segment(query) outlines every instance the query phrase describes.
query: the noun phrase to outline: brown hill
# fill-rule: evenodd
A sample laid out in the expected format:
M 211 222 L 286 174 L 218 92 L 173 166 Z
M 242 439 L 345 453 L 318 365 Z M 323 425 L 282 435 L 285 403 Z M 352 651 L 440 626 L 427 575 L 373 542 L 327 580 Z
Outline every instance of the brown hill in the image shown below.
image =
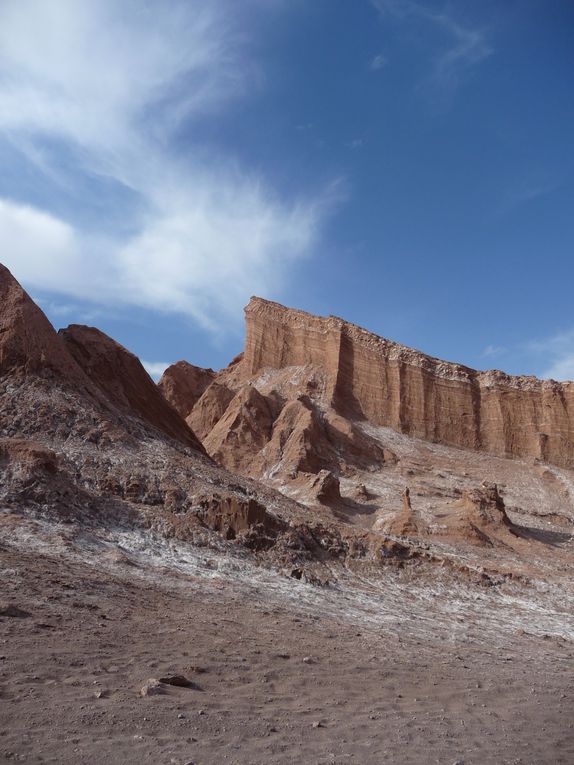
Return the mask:
M 59 334 L 70 354 L 79 366 L 98 387 L 106 399 L 119 410 L 129 415 L 137 417 L 184 444 L 204 453 L 203 447 L 184 420 L 164 398 L 135 355 L 97 329 L 78 325 L 71 325 L 65 329 L 60 330 Z
M 0 263 L 0 376 L 7 374 L 20 378 L 30 375 L 55 376 L 68 381 L 73 385 L 89 386 L 89 381 L 74 362 L 61 342 L 49 321 L 38 306 L 34 303 L 7 269 Z
M 202 394 L 215 378 L 215 372 L 210 369 L 204 369 L 182 360 L 170 366 L 163 374 L 158 384 L 163 395 L 172 405 L 184 419 L 189 415 L 193 407 Z
M 348 558 L 372 563 L 444 559 L 444 544 L 452 545 L 475 566 L 484 566 L 491 549 L 483 544 L 485 536 L 498 539 L 515 555 L 514 538 L 525 544 L 543 540 L 562 545 L 561 530 L 537 531 L 540 515 L 568 528 L 573 516 L 574 476 L 568 471 L 432 443 L 367 420 L 361 391 L 369 389 L 350 363 L 363 352 L 357 345 L 339 366 L 330 368 L 333 337 L 325 328 L 335 322 L 343 335 L 361 331 L 337 320 L 307 319 L 307 315 L 255 300 L 255 313 L 271 311 L 277 321 L 249 318 L 246 352 L 218 374 L 181 364 L 166 375 L 165 395 L 178 397 L 180 411 L 190 411 L 186 422 L 197 423 L 205 447 L 224 467 L 207 460 L 179 413 L 168 405 L 134 356 L 96 329 L 74 326 L 58 333 L 4 268 L 2 275 L 0 395 L 0 438 L 4 439 L 0 460 L 5 482 L 0 487 L 0 500 L 15 511 L 81 523 L 138 523 L 184 540 L 216 544 L 214 531 L 303 578 L 302 568 Z M 498 483 L 515 536 L 497 511 L 497 497 L 475 494 L 485 478 Z M 406 484 L 411 488 L 414 510 L 400 499 Z M 497 571 L 502 565 L 498 543 L 490 561 Z M 512 567 L 532 566 L 532 560 L 513 559 Z M 524 517 L 534 524 L 523 533 L 518 522 Z M 350 384 L 357 395 L 342 396 Z M 386 341 L 371 342 L 373 353 Z M 432 551 L 434 545 L 443 545 L 439 557 Z M 468 541 L 481 551 L 468 553 Z M 371 399 L 383 396 L 377 389 Z
M 213 463 L 178 412 L 165 400 L 136 357 L 97 329 L 74 325 L 57 333 L 45 316 L 5 268 L 0 269 L 0 501 L 15 528 L 26 528 L 27 519 L 93 529 L 103 534 L 120 527 L 131 532 L 156 533 L 205 546 L 221 547 L 223 537 L 241 548 L 263 555 L 274 565 L 299 570 L 317 565 L 324 546 L 341 533 L 334 527 L 319 540 L 307 530 L 303 507 L 265 486 L 233 474 Z M 250 441 L 242 422 L 254 406 L 246 388 L 238 397 L 241 420 L 237 432 Z M 254 420 L 254 434 L 262 425 Z M 253 400 L 260 395 L 253 388 Z
M 463 396 L 448 376 L 429 385 L 428 392 L 445 404 L 445 381 L 452 383 L 443 422 L 440 406 L 414 408 L 415 371 L 401 367 L 403 428 L 389 428 L 367 410 L 391 394 L 369 370 L 371 363 L 394 379 L 377 339 L 365 347 L 340 338 L 346 352 L 332 355 L 334 340 L 318 318 L 314 337 L 298 312 L 286 312 L 286 326 L 258 320 L 248 331 L 248 352 L 218 374 L 180 367 L 165 395 L 179 397 L 179 413 L 165 402 L 134 356 L 97 330 L 72 326 L 59 335 L 4 269 L 0 275 L 0 509 L 2 667 L 3 753 L 8 760 L 69 762 L 186 761 L 217 763 L 241 753 L 248 762 L 292 761 L 295 750 L 303 762 L 332 761 L 334 749 L 359 762 L 413 761 L 419 751 L 443 763 L 480 751 L 480 762 L 567 762 L 572 736 L 564 733 L 571 685 L 566 668 L 572 653 L 574 471 L 530 459 L 495 457 L 482 447 L 473 450 L 416 438 L 407 430 L 417 422 L 454 425 Z M 197 424 L 209 452 L 239 472 L 233 474 L 199 453 L 181 416 Z M 511 444 L 531 443 L 504 433 Z

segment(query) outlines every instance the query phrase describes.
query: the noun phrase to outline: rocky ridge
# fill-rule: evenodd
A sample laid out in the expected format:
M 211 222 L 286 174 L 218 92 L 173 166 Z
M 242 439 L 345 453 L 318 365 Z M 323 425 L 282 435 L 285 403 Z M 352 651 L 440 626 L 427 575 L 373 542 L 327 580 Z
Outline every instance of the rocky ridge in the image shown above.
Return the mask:
M 135 416 L 155 427 L 162 432 L 185 445 L 203 453 L 203 447 L 195 435 L 176 411 L 158 391 L 156 386 L 147 373 L 138 358 L 96 328 L 72 325 L 64 329 L 60 330 L 59 334 L 71 356 L 88 377 L 99 389 L 105 399 L 127 415 Z
M 502 456 L 529 457 L 565 467 L 574 467 L 574 384 L 512 376 L 496 370 L 481 372 L 460 365 L 439 360 L 385 339 L 333 316 L 322 318 L 253 297 L 246 309 L 246 339 L 242 371 L 247 379 L 267 368 L 276 369 L 313 364 L 327 371 L 327 394 L 336 410 L 354 418 L 365 419 L 377 425 L 390 427 L 399 432 L 433 442 L 479 450 Z
M 566 402 L 574 386 L 526 378 L 514 378 L 495 372 L 482 373 L 431 358 L 375 336 L 332 316 L 325 319 L 254 298 L 246 309 L 246 351 L 213 377 L 212 383 L 184 409 L 210 456 L 230 469 L 268 484 L 314 510 L 327 511 L 333 520 L 374 533 L 427 544 L 496 548 L 497 556 L 503 544 L 522 555 L 526 537 L 506 512 L 505 502 L 514 514 L 539 517 L 541 505 L 559 522 L 558 538 L 574 521 L 574 475 L 560 463 L 570 461 L 569 441 L 562 441 L 560 428 L 548 434 L 547 444 L 562 444 L 554 465 L 544 463 L 533 443 L 541 443 L 537 415 L 554 395 Z M 481 395 L 497 397 L 501 403 L 495 407 L 498 419 L 480 441 L 475 425 L 473 438 L 464 436 L 471 402 L 481 401 Z M 182 395 L 177 384 L 182 367 L 167 369 L 159 386 L 168 394 Z M 534 413 L 526 428 L 511 429 L 525 411 Z M 496 433 L 504 433 L 504 444 L 497 439 Z M 389 413 L 403 412 L 397 421 Z M 569 423 L 567 405 L 562 413 Z
M 219 373 L 182 364 L 156 388 L 134 356 L 94 328 L 73 326 L 58 334 L 7 271 L 0 270 L 0 487 L 0 626 L 4 653 L 0 657 L 3 740 L 0 759 L 69 762 L 153 762 L 292 761 L 295 750 L 305 762 L 331 761 L 335 755 L 367 762 L 440 760 L 571 762 L 572 737 L 568 722 L 572 649 L 574 473 L 536 458 L 502 457 L 420 439 L 361 417 L 354 402 L 339 401 L 329 370 L 314 357 L 294 366 L 246 369 L 243 355 Z
M 250 346 L 254 328 L 249 330 L 246 352 L 218 374 L 182 363 L 167 371 L 159 387 L 154 385 L 135 356 L 96 329 L 74 325 L 57 333 L 5 268 L 0 273 L 0 288 L 4 299 L 0 322 L 0 463 L 4 480 L 0 487 L 0 502 L 13 513 L 92 527 L 128 524 L 195 544 L 227 545 L 231 555 L 248 553 L 284 571 L 321 581 L 325 563 L 375 566 L 441 562 L 459 570 L 462 550 L 467 573 L 487 569 L 494 575 L 529 569 L 523 559 L 523 546 L 543 538 L 516 522 L 516 514 L 535 515 L 534 502 L 523 497 L 542 497 L 547 512 L 563 530 L 572 522 L 572 495 L 569 474 L 551 466 L 528 468 L 511 459 L 493 463 L 460 450 L 446 451 L 357 417 L 339 403 L 336 393 L 342 374 L 333 379 L 327 363 L 320 360 L 320 334 L 311 342 L 308 356 L 284 358 L 302 364 L 252 369 L 254 356 L 264 356 Z M 487 475 L 503 487 L 495 500 L 471 496 Z M 506 503 L 515 533 L 507 534 L 506 510 L 498 508 L 498 501 Z M 409 486 L 413 505 L 403 506 L 404 486 Z M 561 547 L 553 552 L 553 561 L 566 559 Z M 196 422 L 203 446 L 188 425 Z M 498 542 L 504 537 L 506 560 Z M 566 532 L 552 530 L 555 540 Z M 269 322 L 272 338 L 279 331 Z M 271 347 L 269 336 L 259 346 Z M 178 401 L 168 404 L 162 393 Z
M 0 508 L 12 518 L 14 525 L 36 519 L 101 534 L 106 529 L 137 529 L 202 546 L 226 547 L 230 556 L 256 555 L 266 564 L 319 581 L 323 575 L 311 573 L 327 560 L 343 561 L 357 549 L 353 531 L 341 528 L 328 513 L 318 513 L 309 520 L 303 506 L 266 486 L 230 472 L 212 461 L 178 412 L 163 397 L 136 357 L 97 329 L 74 325 L 58 333 L 7 270 L 0 270 L 0 292 L 4 299 L 0 318 Z M 376 557 L 376 548 L 386 544 L 384 537 L 369 539 L 362 532 L 359 537 Z M 253 403 L 246 392 L 245 405 L 248 410 Z

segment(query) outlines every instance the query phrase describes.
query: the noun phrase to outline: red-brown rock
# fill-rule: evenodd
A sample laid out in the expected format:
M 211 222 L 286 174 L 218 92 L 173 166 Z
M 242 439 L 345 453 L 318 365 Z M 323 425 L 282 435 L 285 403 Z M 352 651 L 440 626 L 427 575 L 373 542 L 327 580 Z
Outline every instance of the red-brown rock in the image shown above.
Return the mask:
M 138 358 L 102 332 L 94 328 L 77 325 L 72 325 L 58 333 L 71 355 L 86 374 L 99 388 L 108 401 L 121 411 L 137 417 L 184 444 L 204 453 L 204 449 L 187 424 L 163 397 L 155 384 L 146 372 Z
M 232 470 L 241 470 L 249 467 L 254 454 L 258 453 L 268 441 L 271 435 L 272 417 L 268 402 L 252 385 L 245 385 L 231 401 L 224 414 L 203 442 L 206 450 L 212 458 Z
M 409 487 L 404 490 L 402 497 L 402 508 L 401 512 L 390 518 L 383 518 L 376 523 L 376 530 L 395 536 L 417 536 L 421 534 L 423 530 L 423 526 L 413 510 L 411 502 Z
M 46 317 L 4 266 L 0 264 L 0 376 L 8 372 L 12 375 L 24 376 L 32 374 L 57 377 L 72 385 L 89 386 L 89 382 L 75 363 L 58 337 L 56 332 Z
M 211 369 L 206 369 L 192 365 L 186 361 L 179 361 L 166 369 L 159 382 L 158 386 L 164 397 L 178 412 L 183 419 L 187 418 L 198 400 L 215 379 L 215 372 Z
M 321 470 L 317 475 L 313 477 L 310 486 L 311 495 L 321 504 L 329 506 L 336 505 L 341 500 L 339 479 L 329 471 L 325 470 Z
M 574 466 L 574 383 L 560 383 L 528 377 L 514 377 L 498 371 L 479 372 L 460 365 L 439 360 L 382 338 L 335 317 L 321 318 L 254 297 L 246 308 L 246 342 L 242 373 L 247 380 L 267 368 L 277 369 L 312 364 L 325 370 L 327 377 L 327 394 L 338 412 L 350 418 L 363 418 L 377 425 L 387 426 L 406 434 L 434 442 L 480 450 L 503 456 L 534 457 L 562 466 Z
M 211 384 L 205 391 L 193 407 L 186 421 L 198 438 L 203 441 L 208 436 L 227 409 L 235 394 L 232 390 L 225 385 L 221 384 L 216 381 Z

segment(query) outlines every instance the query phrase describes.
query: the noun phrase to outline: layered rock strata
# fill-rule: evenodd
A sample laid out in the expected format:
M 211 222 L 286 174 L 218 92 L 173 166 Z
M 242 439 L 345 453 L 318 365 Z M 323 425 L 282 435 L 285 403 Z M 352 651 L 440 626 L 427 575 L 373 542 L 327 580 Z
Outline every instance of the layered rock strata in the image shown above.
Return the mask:
M 214 373 L 190 370 L 189 416 L 202 425 L 202 440 L 221 461 L 239 471 L 234 475 L 204 457 L 175 408 L 170 408 L 134 356 L 97 330 L 72 326 L 59 335 L 5 268 L 0 270 L 0 501 L 10 524 L 27 523 L 27 518 L 68 525 L 75 536 L 80 529 L 119 529 L 156 534 L 244 556 L 246 548 L 275 567 L 305 581 L 323 581 L 325 563 L 330 577 L 334 561 L 365 567 L 445 562 L 460 570 L 459 551 L 463 550 L 468 571 L 483 570 L 485 562 L 497 573 L 504 559 L 524 573 L 530 571 L 535 554 L 539 571 L 567 570 L 574 481 L 569 471 L 434 445 L 358 420 L 356 402 L 340 400 L 343 376 L 320 360 L 320 335 L 300 366 L 248 368 L 253 354 L 237 358 L 202 391 Z M 505 518 L 503 495 L 511 524 L 528 517 L 539 527 L 510 526 Z M 406 482 L 412 487 L 413 507 L 405 494 L 402 513 L 396 509 Z M 501 489 L 476 488 L 486 475 L 496 481 Z M 384 529 L 399 515 L 391 540 Z
M 428 441 L 478 450 L 502 456 L 534 458 L 565 467 L 574 466 L 574 383 L 560 383 L 528 376 L 511 376 L 499 371 L 480 372 L 458 364 L 442 361 L 385 339 L 333 316 L 322 318 L 253 297 L 246 309 L 246 339 L 242 373 L 247 380 L 267 368 L 278 369 L 312 364 L 326 370 L 327 394 L 336 410 L 349 418 L 366 420 Z

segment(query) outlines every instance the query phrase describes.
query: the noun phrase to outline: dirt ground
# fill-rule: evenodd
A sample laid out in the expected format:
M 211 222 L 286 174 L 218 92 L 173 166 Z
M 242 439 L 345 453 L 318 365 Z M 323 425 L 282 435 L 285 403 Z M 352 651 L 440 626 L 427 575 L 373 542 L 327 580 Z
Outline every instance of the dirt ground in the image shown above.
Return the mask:
M 0 616 L 0 762 L 57 763 L 164 763 L 205 765 L 282 763 L 331 764 L 356 763 L 500 765 L 570 765 L 574 760 L 574 645 L 569 639 L 517 630 L 497 636 L 473 624 L 473 640 L 445 640 L 444 633 L 415 629 L 417 614 L 388 628 L 339 616 L 332 608 L 308 608 L 297 608 L 297 598 L 284 603 L 259 589 L 259 595 L 229 579 L 199 579 L 167 572 L 153 580 L 132 576 L 128 559 L 115 567 L 83 564 L 74 558 L 43 554 L 4 543 L 1 548 L 0 600 L 17 606 L 26 616 Z M 148 679 L 179 673 L 193 682 L 194 688 L 164 686 L 163 694 L 144 697 L 139 692 Z M 460 616 L 452 614 L 453 636 L 460 627 Z

